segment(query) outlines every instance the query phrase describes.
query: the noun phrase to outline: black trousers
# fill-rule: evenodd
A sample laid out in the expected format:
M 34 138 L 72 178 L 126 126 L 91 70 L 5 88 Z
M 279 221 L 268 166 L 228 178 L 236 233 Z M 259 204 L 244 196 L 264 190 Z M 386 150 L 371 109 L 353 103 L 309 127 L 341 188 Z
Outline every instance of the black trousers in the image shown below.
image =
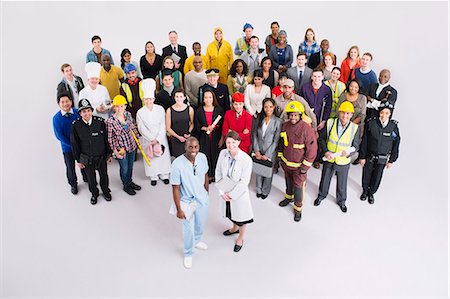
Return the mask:
M 75 169 L 75 160 L 72 152 L 63 152 L 64 160 L 66 167 L 66 174 L 68 181 L 68 183 L 72 186 L 77 185 L 77 177 Z M 87 181 L 87 178 L 86 173 L 84 169 L 81 169 L 82 177 L 83 177 L 83 181 Z
M 381 182 L 382 177 L 385 166 L 385 164 L 377 164 L 377 160 L 371 159 L 367 159 L 363 168 L 362 185 L 364 194 L 375 194 L 378 189 Z
M 96 170 L 99 172 L 100 178 L 100 186 L 103 193 L 110 193 L 109 184 L 109 180 L 107 172 L 107 168 L 106 157 L 102 156 L 98 157 L 94 157 L 90 158 L 89 164 L 85 164 L 85 171 L 87 176 L 89 188 L 90 191 L 93 196 L 98 197 L 99 191 L 97 187 Z

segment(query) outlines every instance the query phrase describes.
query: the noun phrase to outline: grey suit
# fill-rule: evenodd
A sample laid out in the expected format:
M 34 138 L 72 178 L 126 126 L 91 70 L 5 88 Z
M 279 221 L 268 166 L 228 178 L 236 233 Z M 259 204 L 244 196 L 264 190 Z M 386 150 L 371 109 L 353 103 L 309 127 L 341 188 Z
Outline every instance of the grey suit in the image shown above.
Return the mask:
M 282 121 L 279 117 L 273 115 L 268 125 L 264 135 L 263 134 L 262 126 L 261 122 L 264 122 L 264 119 L 260 119 L 258 123 L 257 128 L 255 131 L 255 135 L 253 138 L 253 152 L 259 152 L 263 155 L 267 156 L 271 161 L 275 163 L 276 159 L 276 151 L 278 144 L 281 129 Z M 267 196 L 270 192 L 272 184 L 272 177 L 268 178 L 256 175 L 256 192 L 263 195 Z
M 287 71 L 287 76 L 294 81 L 295 86 L 294 87 L 295 92 L 298 94 L 300 93 L 300 89 L 303 84 L 311 81 L 312 69 L 305 65 L 305 69 L 302 78 L 301 82 L 299 82 L 299 73 L 297 70 L 297 66 L 289 68 Z

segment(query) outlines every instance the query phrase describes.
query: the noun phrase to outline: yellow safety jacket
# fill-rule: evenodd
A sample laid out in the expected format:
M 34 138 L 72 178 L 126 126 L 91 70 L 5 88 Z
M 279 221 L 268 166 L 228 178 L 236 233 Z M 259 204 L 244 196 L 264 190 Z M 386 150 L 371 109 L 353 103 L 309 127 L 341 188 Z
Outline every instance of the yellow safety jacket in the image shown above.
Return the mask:
M 327 128 L 328 136 L 327 145 L 328 151 L 335 153 L 344 150 L 346 150 L 351 147 L 358 128 L 358 125 L 350 121 L 350 123 L 345 129 L 343 133 L 339 139 L 337 131 L 337 125 L 340 119 L 332 119 L 330 118 L 327 122 Z M 346 165 L 350 163 L 350 158 L 341 156 L 335 158 L 327 161 L 331 163 L 335 163 L 338 165 Z
M 131 89 L 129 85 L 127 83 L 123 82 L 121 85 L 122 88 L 124 92 L 129 106 L 131 107 L 132 105 L 133 98 Z M 142 87 L 142 80 L 138 83 L 139 85 L 139 94 L 142 101 L 144 98 L 144 93 Z M 143 105 L 144 107 L 144 104 Z

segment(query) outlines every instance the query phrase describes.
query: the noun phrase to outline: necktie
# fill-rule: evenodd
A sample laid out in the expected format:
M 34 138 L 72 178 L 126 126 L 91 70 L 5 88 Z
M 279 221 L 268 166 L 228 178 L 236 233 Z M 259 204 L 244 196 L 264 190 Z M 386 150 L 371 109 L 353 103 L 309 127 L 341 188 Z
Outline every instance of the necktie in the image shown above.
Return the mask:
M 72 116 L 72 113 L 69 112 L 63 115 L 68 118 L 68 117 Z
M 301 69 L 299 72 L 299 85 L 301 85 L 301 83 L 303 75 L 303 71 Z
M 173 50 L 173 52 L 176 53 L 177 51 L 176 47 L 174 45 Z

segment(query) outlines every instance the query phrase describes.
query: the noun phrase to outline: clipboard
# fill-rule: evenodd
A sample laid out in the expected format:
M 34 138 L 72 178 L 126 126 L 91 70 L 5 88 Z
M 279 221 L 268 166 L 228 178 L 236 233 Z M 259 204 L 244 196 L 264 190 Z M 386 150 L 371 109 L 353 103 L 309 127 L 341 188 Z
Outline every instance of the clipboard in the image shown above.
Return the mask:
M 225 176 L 219 181 L 215 183 L 215 187 L 224 193 L 228 193 L 234 189 L 237 184 L 237 183 L 229 178 L 230 177 Z
M 172 58 L 176 64 L 180 62 L 181 58 L 180 56 L 174 53 L 173 52 L 171 56 Z

